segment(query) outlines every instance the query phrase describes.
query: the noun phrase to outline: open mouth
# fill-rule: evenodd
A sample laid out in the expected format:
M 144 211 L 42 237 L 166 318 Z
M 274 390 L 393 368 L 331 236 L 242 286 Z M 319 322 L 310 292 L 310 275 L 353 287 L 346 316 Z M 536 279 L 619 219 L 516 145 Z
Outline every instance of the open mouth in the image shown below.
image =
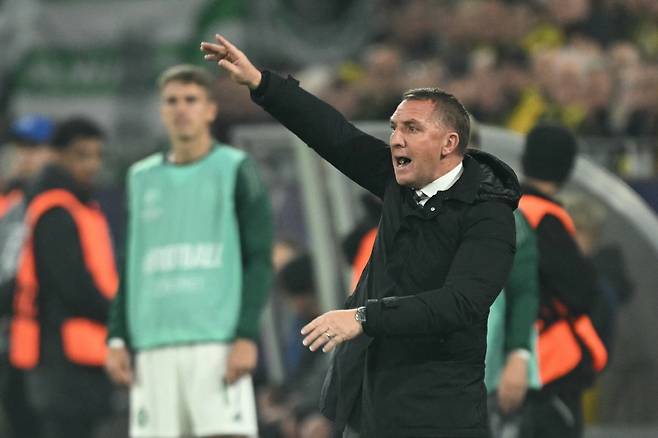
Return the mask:
M 411 163 L 412 160 L 406 157 L 398 157 L 396 160 L 396 167 L 399 168 L 403 168 L 407 166 Z

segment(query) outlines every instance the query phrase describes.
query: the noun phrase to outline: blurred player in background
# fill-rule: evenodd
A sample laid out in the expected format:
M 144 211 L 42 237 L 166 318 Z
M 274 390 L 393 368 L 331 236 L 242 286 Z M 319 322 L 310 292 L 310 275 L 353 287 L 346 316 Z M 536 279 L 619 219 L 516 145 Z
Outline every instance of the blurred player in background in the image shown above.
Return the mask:
M 207 71 L 194 66 L 180 65 L 166 70 L 160 77 L 160 115 L 169 135 L 170 149 L 151 156 L 131 166 L 127 182 L 129 218 L 126 267 L 118 297 L 114 303 L 110 323 L 110 351 L 106 367 L 115 382 L 131 386 L 131 407 L 130 432 L 133 437 L 178 437 L 257 436 L 257 420 L 250 372 L 256 367 L 260 315 L 266 300 L 271 280 L 272 221 L 268 196 L 253 162 L 245 153 L 212 139 L 210 125 L 217 115 L 217 103 L 213 97 L 212 78 Z M 134 352 L 134 370 L 130 352 Z

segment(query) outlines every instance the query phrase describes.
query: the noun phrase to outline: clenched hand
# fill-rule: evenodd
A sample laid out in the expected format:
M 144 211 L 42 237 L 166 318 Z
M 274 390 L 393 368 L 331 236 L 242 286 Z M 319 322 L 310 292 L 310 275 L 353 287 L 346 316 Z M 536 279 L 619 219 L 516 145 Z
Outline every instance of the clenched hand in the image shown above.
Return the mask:
M 252 372 L 256 366 L 258 353 L 256 344 L 253 340 L 239 338 L 234 341 L 231 347 L 227 361 L 226 373 L 224 377 L 226 383 L 231 384 L 235 382 L 241 377 Z
M 528 387 L 528 370 L 527 359 L 513 352 L 509 355 L 505 366 L 502 372 L 498 388 L 498 401 L 500 409 L 504 414 L 509 414 L 517 410 L 524 401 Z
M 109 347 L 105 365 L 105 367 L 107 372 L 111 378 L 116 384 L 123 385 L 128 385 L 132 384 L 133 378 L 133 373 L 130 354 L 126 347 Z

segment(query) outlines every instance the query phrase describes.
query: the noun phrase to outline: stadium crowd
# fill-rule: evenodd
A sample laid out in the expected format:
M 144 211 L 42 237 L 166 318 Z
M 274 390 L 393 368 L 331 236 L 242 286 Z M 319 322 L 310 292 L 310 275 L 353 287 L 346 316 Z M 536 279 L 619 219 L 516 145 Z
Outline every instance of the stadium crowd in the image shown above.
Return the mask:
M 597 136 L 650 136 L 658 131 L 658 4 L 650 0 L 564 0 L 528 1 L 500 0 L 450 1 L 414 0 L 409 1 L 381 0 L 375 8 L 382 12 L 373 18 L 378 24 L 371 40 L 354 55 L 339 62 L 308 66 L 289 61 L 287 68 L 297 68 L 298 79 L 349 117 L 358 120 L 377 120 L 389 117 L 402 91 L 426 84 L 436 84 L 454 93 L 478 120 L 526 133 L 540 119 L 559 121 L 580 135 Z M 226 120 L 237 121 L 262 117 L 256 109 L 248 105 L 230 106 L 226 111 Z M 244 93 L 236 95 L 226 77 L 217 88 L 228 100 L 249 99 Z

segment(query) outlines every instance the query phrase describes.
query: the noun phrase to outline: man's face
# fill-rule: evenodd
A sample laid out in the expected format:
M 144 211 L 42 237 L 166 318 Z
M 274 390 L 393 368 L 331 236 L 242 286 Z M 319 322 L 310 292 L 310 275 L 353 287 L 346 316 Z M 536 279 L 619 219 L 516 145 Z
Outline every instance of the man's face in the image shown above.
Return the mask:
M 102 165 L 102 142 L 100 138 L 84 137 L 76 139 L 66 148 L 61 152 L 61 163 L 68 171 L 76 182 L 81 185 L 87 187 L 92 185 Z
M 391 118 L 391 125 L 392 131 L 390 137 L 391 156 L 396 179 L 399 185 L 420 189 L 441 176 L 451 169 L 445 169 L 442 161 L 445 156 L 455 151 L 459 139 L 457 134 L 453 131 L 445 128 L 438 118 L 435 112 L 435 104 L 429 100 L 404 100 L 398 106 Z
M 209 133 L 209 127 L 216 115 L 217 108 L 214 102 L 210 99 L 206 90 L 202 87 L 194 83 L 186 83 L 178 81 L 170 81 L 162 88 L 160 110 L 161 118 L 170 136 L 173 141 L 186 142 L 193 141 Z

